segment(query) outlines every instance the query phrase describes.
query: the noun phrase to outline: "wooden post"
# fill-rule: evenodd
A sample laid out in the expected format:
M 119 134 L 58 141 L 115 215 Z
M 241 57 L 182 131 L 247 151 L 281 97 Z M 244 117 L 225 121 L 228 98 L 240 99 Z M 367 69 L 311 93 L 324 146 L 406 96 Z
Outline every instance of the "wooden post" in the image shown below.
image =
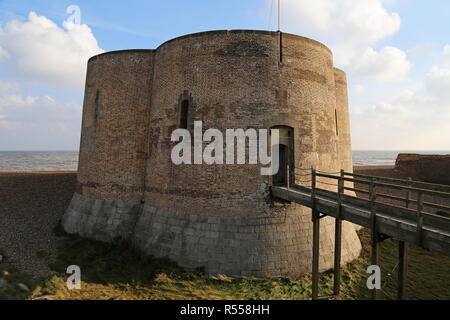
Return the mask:
M 319 258 L 320 252 L 319 248 L 320 244 L 320 218 L 319 213 L 316 208 L 316 201 L 315 197 L 316 189 L 316 170 L 312 168 L 312 188 L 311 192 L 312 208 L 313 235 L 312 244 L 312 300 L 317 300 L 319 296 L 318 288 L 319 286 Z
M 417 212 L 417 242 L 420 247 L 422 244 L 423 215 L 423 193 L 419 191 L 418 193 Z
M 408 244 L 403 241 L 399 241 L 399 253 L 398 251 L 399 257 L 398 255 L 399 261 L 398 278 L 398 282 L 397 299 L 400 300 L 405 300 L 406 294 L 407 271 L 408 257 L 407 259 L 408 253 Z
M 341 261 L 341 257 L 342 225 L 342 196 L 344 192 L 344 171 L 342 168 L 340 172 L 340 177 L 338 181 L 338 212 L 337 217 L 335 220 L 335 240 L 334 263 L 334 277 L 333 294 L 337 297 L 340 293 Z
M 291 166 L 287 165 L 287 189 L 290 189 L 290 167 Z
M 409 208 L 411 197 L 411 190 L 408 190 L 406 196 L 406 208 Z M 411 187 L 412 183 L 412 179 L 410 176 L 408 179 L 409 181 L 408 186 Z
M 399 262 L 398 277 L 397 300 L 405 300 L 406 296 L 407 269 L 408 259 L 408 243 L 403 241 L 399 241 L 399 247 L 398 256 Z M 411 190 L 408 190 L 406 196 L 406 208 L 410 208 L 411 196 Z M 408 186 L 411 187 L 412 185 L 412 179 L 410 176 L 408 179 Z
M 380 264 L 379 255 L 380 257 L 380 245 L 378 237 L 378 233 L 376 223 L 376 203 L 375 205 L 376 198 L 376 194 L 375 181 L 372 177 L 369 189 L 370 202 L 371 220 L 371 265 L 379 266 Z M 372 299 L 376 301 L 379 297 L 379 289 L 372 289 Z

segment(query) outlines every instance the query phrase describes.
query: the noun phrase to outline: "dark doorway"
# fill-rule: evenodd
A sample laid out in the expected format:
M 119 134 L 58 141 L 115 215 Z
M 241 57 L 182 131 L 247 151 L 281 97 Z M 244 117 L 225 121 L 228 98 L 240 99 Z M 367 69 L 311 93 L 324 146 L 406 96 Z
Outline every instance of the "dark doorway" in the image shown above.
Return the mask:
M 188 129 L 188 125 L 189 107 L 189 103 L 187 100 L 183 100 L 182 105 L 181 103 L 180 121 L 180 129 Z
M 277 126 L 270 128 L 279 130 L 279 140 L 278 144 L 279 150 L 279 169 L 277 173 L 272 176 L 272 184 L 276 186 L 288 186 L 288 178 L 289 180 L 289 185 L 291 185 L 296 181 L 292 173 L 294 169 L 295 171 L 294 164 L 294 134 L 292 127 L 284 126 Z M 292 172 L 288 172 L 289 169 Z
M 279 146 L 278 144 L 279 150 L 279 169 L 277 173 L 273 176 L 273 185 L 278 186 L 283 186 L 287 185 L 287 177 L 288 155 L 288 147 L 284 145 L 280 144 Z

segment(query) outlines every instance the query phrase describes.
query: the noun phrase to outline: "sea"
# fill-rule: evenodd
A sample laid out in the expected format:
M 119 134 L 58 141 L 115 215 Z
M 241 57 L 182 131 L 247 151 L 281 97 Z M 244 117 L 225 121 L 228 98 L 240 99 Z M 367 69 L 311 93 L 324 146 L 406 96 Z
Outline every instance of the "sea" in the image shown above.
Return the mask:
M 76 171 L 78 164 L 78 151 L 0 151 L 0 172 L 33 171 Z M 399 153 L 439 154 L 450 154 L 450 151 L 353 151 L 353 162 L 355 166 L 380 165 L 394 165 L 397 157 Z

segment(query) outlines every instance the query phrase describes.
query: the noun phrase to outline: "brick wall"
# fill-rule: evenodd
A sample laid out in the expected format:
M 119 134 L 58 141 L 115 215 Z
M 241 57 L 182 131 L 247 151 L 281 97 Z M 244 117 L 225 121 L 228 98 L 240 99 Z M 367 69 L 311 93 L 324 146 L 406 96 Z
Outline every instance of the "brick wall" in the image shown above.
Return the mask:
M 273 32 L 236 30 L 199 33 L 174 39 L 163 44 L 156 51 L 116 53 L 98 56 L 89 62 L 84 111 L 79 180 L 83 195 L 76 195 L 64 221 L 67 231 L 107 241 L 117 236 L 131 240 L 146 253 L 170 258 L 188 268 L 205 267 L 207 272 L 247 275 L 299 275 L 309 270 L 311 257 L 311 210 L 295 204 L 278 202 L 270 196 L 271 177 L 260 176 L 260 165 L 174 165 L 170 158 L 172 146 L 170 135 L 180 124 L 182 100 L 189 101 L 189 128 L 197 120 L 202 120 L 204 129 L 215 128 L 221 130 L 240 128 L 270 128 L 276 126 L 292 127 L 293 164 L 300 169 L 314 167 L 321 171 L 335 172 L 351 166 L 349 130 L 345 78 L 334 69 L 331 50 L 318 42 L 298 36 Z M 332 267 L 333 258 L 334 224 L 332 219 L 324 218 L 321 231 L 321 270 Z M 343 235 L 343 262 L 350 261 L 359 255 L 361 245 L 352 225 L 345 223 Z M 296 183 L 308 185 L 309 176 L 297 176 Z M 338 125 L 343 134 L 336 135 L 336 111 L 339 117 Z M 142 199 L 144 204 L 136 212 L 135 201 Z M 98 87 L 108 98 L 96 97 Z M 100 121 L 94 106 L 101 105 Z M 104 210 L 93 210 L 95 202 L 98 208 L 105 202 Z M 318 184 L 325 189 L 336 190 L 325 184 Z M 117 205 L 117 199 L 129 204 Z

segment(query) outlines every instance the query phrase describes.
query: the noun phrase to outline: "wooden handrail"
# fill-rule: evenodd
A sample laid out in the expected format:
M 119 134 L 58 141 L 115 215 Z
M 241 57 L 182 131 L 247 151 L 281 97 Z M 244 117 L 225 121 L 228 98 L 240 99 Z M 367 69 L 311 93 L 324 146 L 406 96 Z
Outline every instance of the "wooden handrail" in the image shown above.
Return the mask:
M 409 180 L 410 179 L 402 179 L 386 177 L 374 177 L 375 179 L 393 182 L 399 182 L 404 183 L 410 185 L 422 185 L 431 188 L 435 188 L 439 190 L 446 190 L 443 192 L 449 192 L 450 194 L 450 186 L 439 184 L 434 184 L 425 182 Z M 351 176 L 359 178 L 365 178 L 369 179 L 373 177 L 373 176 L 344 172 L 344 175 L 349 176 Z
M 443 192 L 431 190 L 416 188 L 407 186 L 403 186 L 374 181 L 373 182 L 376 187 L 377 186 L 395 189 L 405 191 L 411 191 L 425 194 L 438 196 L 446 198 L 450 198 L 450 193 Z M 341 178 L 345 181 L 370 185 L 373 181 L 368 181 L 359 179 L 347 178 Z M 334 176 L 334 175 L 318 173 L 316 171 L 316 177 L 322 177 L 336 180 L 340 180 L 340 176 Z M 371 177 L 376 180 L 378 177 Z

